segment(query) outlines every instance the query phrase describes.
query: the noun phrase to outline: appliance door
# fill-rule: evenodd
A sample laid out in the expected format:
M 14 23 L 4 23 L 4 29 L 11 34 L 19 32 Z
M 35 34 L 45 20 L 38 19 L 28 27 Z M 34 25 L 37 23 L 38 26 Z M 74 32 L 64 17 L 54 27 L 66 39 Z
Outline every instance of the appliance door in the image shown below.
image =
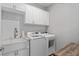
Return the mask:
M 55 52 L 55 38 L 53 37 L 49 37 L 48 40 L 48 54 L 51 54 L 51 52 Z
M 54 43 L 54 40 L 49 40 L 49 43 L 48 48 L 49 48 L 53 47 Z
M 44 38 L 38 38 L 40 39 L 31 40 L 30 43 L 30 55 L 33 56 L 47 56 L 48 55 L 47 52 L 47 46 L 48 48 L 47 44 L 47 40 Z

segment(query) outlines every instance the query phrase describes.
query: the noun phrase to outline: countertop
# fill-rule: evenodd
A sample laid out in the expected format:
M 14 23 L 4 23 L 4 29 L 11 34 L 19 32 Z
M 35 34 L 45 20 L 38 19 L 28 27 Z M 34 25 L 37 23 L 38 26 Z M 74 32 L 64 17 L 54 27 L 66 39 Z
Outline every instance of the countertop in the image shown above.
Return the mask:
M 28 38 L 21 38 L 19 39 L 12 39 L 4 40 L 0 41 L 0 47 L 2 47 L 4 45 L 14 44 L 17 43 L 26 42 L 26 41 L 30 39 Z

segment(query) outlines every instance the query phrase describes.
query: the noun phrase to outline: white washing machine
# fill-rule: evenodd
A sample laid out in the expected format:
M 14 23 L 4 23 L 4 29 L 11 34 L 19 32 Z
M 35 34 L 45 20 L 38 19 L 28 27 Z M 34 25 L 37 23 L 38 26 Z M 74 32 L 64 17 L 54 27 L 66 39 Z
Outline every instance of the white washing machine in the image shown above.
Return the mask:
M 28 37 L 30 38 L 29 43 L 29 55 L 32 56 L 47 56 L 48 55 L 47 50 L 48 52 L 47 48 L 48 50 L 47 41 L 45 38 L 44 36 L 43 38 L 43 36 L 39 34 L 29 33 Z
M 31 39 L 29 43 L 30 43 L 29 47 L 30 45 L 30 50 L 29 53 L 30 51 L 30 56 L 47 56 L 48 55 L 47 52 L 47 40 L 43 37 L 39 37 L 41 38 L 35 38 Z

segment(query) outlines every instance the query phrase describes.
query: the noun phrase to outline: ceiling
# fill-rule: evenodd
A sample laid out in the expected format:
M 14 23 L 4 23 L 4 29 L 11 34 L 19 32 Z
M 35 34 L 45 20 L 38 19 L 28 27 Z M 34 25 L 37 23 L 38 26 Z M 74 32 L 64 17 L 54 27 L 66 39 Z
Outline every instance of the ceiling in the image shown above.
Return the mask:
M 53 3 L 27 3 L 34 6 L 35 6 L 44 10 L 46 10 L 51 6 L 52 6 Z
M 51 6 L 53 4 L 51 3 L 37 3 L 37 4 L 42 6 L 43 7 L 47 8 Z

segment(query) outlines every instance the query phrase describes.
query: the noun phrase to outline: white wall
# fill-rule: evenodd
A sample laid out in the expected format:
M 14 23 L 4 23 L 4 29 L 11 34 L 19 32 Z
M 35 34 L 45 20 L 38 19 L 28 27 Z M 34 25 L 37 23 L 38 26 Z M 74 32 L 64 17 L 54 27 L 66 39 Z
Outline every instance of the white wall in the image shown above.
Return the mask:
M 32 31 L 35 32 L 45 32 L 46 30 L 46 26 L 38 25 L 31 25 L 27 24 L 23 26 L 25 27 L 22 29 L 26 32 Z
M 56 34 L 56 48 L 59 49 L 61 48 L 66 44 L 70 42 L 75 42 L 79 43 L 79 4 L 70 4 L 64 3 L 66 4 L 55 4 L 49 9 L 50 15 L 50 25 L 48 29 L 48 32 L 52 32 Z

